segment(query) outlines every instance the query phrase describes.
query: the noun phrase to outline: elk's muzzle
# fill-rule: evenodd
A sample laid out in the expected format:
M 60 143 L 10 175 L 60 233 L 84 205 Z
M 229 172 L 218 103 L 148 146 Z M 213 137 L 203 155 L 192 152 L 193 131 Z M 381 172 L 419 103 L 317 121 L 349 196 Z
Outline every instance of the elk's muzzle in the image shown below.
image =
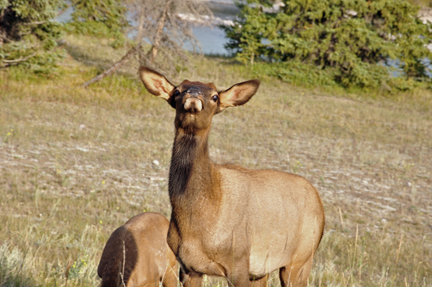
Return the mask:
M 187 98 L 184 104 L 184 108 L 186 111 L 193 112 L 199 112 L 203 109 L 203 105 L 202 101 L 198 98 L 194 97 L 191 97 Z

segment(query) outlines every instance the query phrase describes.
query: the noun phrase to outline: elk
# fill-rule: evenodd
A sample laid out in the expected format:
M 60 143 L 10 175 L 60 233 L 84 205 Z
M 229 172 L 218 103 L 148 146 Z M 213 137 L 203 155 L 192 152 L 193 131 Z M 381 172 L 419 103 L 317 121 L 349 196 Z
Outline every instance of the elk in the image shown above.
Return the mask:
M 169 194 L 172 211 L 167 241 L 181 265 L 180 279 L 186 287 L 193 286 L 200 287 L 203 274 L 226 277 L 229 286 L 266 286 L 268 273 L 278 269 L 282 286 L 306 286 L 313 261 L 313 257 L 322 237 L 325 221 L 324 209 L 317 190 L 303 177 L 289 173 L 271 170 L 253 170 L 230 164 L 224 165 L 214 164 L 209 157 L 208 139 L 211 127 L 212 117 L 226 108 L 245 104 L 256 92 L 260 84 L 259 80 L 250 80 L 236 84 L 226 90 L 218 91 L 214 84 L 185 80 L 176 87 L 161 74 L 147 67 L 140 67 L 139 72 L 141 80 L 150 93 L 166 100 L 176 110 L 175 121 L 175 132 L 169 176 Z
M 177 264 L 175 256 L 169 247 L 166 240 L 169 226 L 169 221 L 162 215 L 157 213 L 147 212 L 134 216 L 123 225 L 115 230 L 106 243 L 98 268 L 98 275 L 102 280 L 101 287 L 158 287 L 160 282 L 166 287 L 177 287 Z

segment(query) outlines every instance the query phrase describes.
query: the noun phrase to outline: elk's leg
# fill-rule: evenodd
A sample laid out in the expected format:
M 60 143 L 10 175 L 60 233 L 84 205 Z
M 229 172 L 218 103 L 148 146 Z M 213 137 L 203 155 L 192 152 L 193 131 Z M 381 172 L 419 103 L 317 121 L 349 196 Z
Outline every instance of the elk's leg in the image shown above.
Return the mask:
M 265 276 L 259 279 L 255 280 L 251 280 L 251 287 L 265 287 L 267 286 L 268 276 L 268 275 Z
M 202 275 L 191 271 L 185 271 L 184 268 L 181 268 L 180 271 L 180 281 L 184 287 L 201 287 L 202 285 Z
M 249 277 L 249 261 L 247 260 L 235 260 L 233 265 L 232 266 L 231 270 L 227 270 L 226 278 L 229 286 L 232 287 L 249 287 L 253 284 Z
M 177 266 L 175 265 L 173 266 L 168 266 L 163 278 L 162 285 L 165 287 L 177 287 L 177 283 L 178 279 L 177 274 Z
M 313 261 L 312 255 L 306 262 L 302 264 L 294 263 L 280 268 L 280 279 L 282 287 L 303 287 L 307 286 L 308 280 L 312 265 Z

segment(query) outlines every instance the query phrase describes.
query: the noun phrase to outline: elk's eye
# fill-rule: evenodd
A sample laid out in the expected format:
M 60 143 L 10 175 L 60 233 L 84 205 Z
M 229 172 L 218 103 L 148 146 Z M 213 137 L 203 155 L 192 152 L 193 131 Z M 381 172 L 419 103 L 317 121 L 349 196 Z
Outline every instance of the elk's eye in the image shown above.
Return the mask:
M 180 95 L 180 93 L 177 89 L 173 92 L 173 96 L 176 97 Z
M 218 95 L 213 95 L 211 99 L 215 102 L 217 102 L 219 98 Z

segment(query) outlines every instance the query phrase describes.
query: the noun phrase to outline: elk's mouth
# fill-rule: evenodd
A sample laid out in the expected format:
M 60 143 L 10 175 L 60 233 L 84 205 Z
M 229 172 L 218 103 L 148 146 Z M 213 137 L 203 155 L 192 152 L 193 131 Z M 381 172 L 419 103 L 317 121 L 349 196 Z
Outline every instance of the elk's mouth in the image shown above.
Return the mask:
M 188 98 L 187 98 L 183 105 L 185 110 L 189 112 L 194 113 L 200 112 L 203 108 L 203 103 L 201 99 L 194 97 L 190 97 Z

